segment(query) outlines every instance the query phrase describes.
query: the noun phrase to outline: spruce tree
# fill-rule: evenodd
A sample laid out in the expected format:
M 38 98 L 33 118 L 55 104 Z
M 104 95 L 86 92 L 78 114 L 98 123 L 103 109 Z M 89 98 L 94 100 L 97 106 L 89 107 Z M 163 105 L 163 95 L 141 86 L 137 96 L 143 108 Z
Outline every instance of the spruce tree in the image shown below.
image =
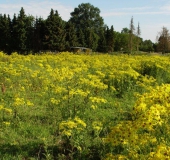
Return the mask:
M 136 40 L 137 46 L 137 51 L 139 51 L 139 47 L 140 39 L 141 31 L 139 23 L 138 24 L 136 36 L 137 36 L 137 42 Z
M 27 49 L 26 42 L 27 44 L 27 29 L 25 28 L 27 28 L 26 24 L 27 26 L 26 22 L 27 18 L 24 10 L 23 7 L 22 7 L 17 18 L 16 26 L 14 26 L 15 28 L 16 33 L 17 31 L 17 36 L 16 38 L 17 42 L 17 46 L 18 52 L 22 53 L 20 54 L 25 54 Z
M 106 38 L 107 52 L 113 52 L 114 50 L 114 31 L 113 24 L 109 30 L 109 27 L 107 27 L 106 32 Z
M 132 17 L 130 22 L 129 33 L 129 50 L 131 54 L 134 46 L 134 42 L 133 44 L 134 40 L 133 42 L 134 37 L 134 33 L 135 29 L 133 19 L 133 17 Z
M 86 43 L 87 47 L 93 49 L 91 50 L 96 51 L 96 48 L 97 50 L 99 37 L 95 32 L 94 29 L 87 28 L 85 34 L 86 39 Z
M 83 31 L 81 30 L 83 29 L 80 29 L 77 31 L 78 35 L 78 40 L 79 46 L 83 47 L 87 47 L 85 40 L 85 36 Z
M 12 47 L 11 52 L 15 52 L 19 50 L 19 43 L 18 40 L 19 42 L 18 37 L 18 32 L 17 28 L 18 30 L 17 25 L 17 19 L 16 14 L 14 14 L 11 24 L 11 49 Z
M 27 53 L 31 53 L 29 52 L 33 51 L 33 45 L 34 31 L 34 17 L 32 16 L 27 16 L 25 21 L 26 25 L 26 49 Z
M 9 53 L 10 49 L 10 42 L 11 36 L 10 31 L 11 33 L 11 27 L 10 29 L 11 25 L 11 21 L 9 16 L 9 14 L 7 18 L 6 14 L 3 15 L 0 15 L 0 36 L 1 34 L 0 43 L 0 50 L 5 51 L 3 52 Z
M 65 40 L 66 34 L 64 29 L 65 27 L 65 23 L 61 18 L 58 13 L 58 11 L 53 12 L 55 11 L 52 8 L 50 14 L 48 17 L 45 24 L 45 33 L 43 43 L 45 47 L 45 49 L 49 50 L 53 50 L 62 51 L 65 49 Z
M 102 52 L 107 52 L 106 47 L 106 39 L 105 35 L 106 31 L 106 27 L 105 27 L 101 28 L 101 30 L 99 32 L 99 38 L 97 51 Z
M 45 21 L 41 18 L 37 18 L 36 16 L 34 27 L 34 31 L 33 44 L 33 48 L 34 52 L 38 52 L 42 50 L 43 50 L 43 39 L 44 35 Z
M 67 22 L 65 27 L 66 37 L 66 49 L 68 50 L 71 48 L 69 47 L 74 47 L 78 46 L 78 39 L 76 34 L 76 30 L 74 24 L 70 23 L 72 22 Z

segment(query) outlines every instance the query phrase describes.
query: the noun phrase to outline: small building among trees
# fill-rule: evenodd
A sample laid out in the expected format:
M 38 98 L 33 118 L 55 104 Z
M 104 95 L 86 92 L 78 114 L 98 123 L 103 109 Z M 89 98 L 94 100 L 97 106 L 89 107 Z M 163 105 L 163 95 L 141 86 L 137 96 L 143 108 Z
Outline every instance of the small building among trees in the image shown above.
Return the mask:
M 70 47 L 70 51 L 74 53 L 85 53 L 90 54 L 92 51 L 92 49 L 83 47 Z

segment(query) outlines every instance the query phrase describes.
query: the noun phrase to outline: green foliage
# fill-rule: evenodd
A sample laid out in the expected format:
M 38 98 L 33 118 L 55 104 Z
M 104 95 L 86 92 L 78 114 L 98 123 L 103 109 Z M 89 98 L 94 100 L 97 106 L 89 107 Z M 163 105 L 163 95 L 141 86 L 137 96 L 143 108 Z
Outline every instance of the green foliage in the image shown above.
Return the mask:
M 14 26 L 17 33 L 16 42 L 17 40 L 17 46 L 21 53 L 23 54 L 27 49 L 26 43 L 27 39 L 27 33 L 26 29 L 27 27 L 27 23 L 26 25 L 27 18 L 25 14 L 25 12 L 23 8 L 21 8 L 20 12 L 17 18 L 16 25 L 17 26 Z
M 74 24 L 70 23 L 72 22 L 67 22 L 65 27 L 66 33 L 66 47 L 69 51 L 70 47 L 74 47 L 79 46 L 78 43 L 78 38 L 76 32 L 76 30 Z
M 105 31 L 105 27 L 101 28 L 101 29 L 99 37 L 98 46 L 97 50 L 100 52 L 104 53 L 107 52 L 106 49 L 106 38 Z
M 115 51 L 128 52 L 129 48 L 128 47 L 128 43 L 129 37 L 128 33 L 123 33 L 125 32 L 119 33 L 120 32 L 115 32 L 115 45 L 114 49 Z
M 162 27 L 162 29 L 158 35 L 158 42 L 157 49 L 158 51 L 163 53 L 163 54 L 168 52 L 170 50 L 169 37 L 170 33 L 169 35 L 169 31 L 166 27 Z
M 85 32 L 85 37 L 87 37 L 86 41 L 87 47 L 88 47 L 95 51 L 98 46 L 98 43 L 99 37 L 94 31 L 94 29 L 87 29 Z
M 153 52 L 154 51 L 153 44 L 151 40 L 146 40 L 142 42 L 140 48 L 141 51 L 149 52 Z
M 14 52 L 19 51 L 18 44 L 18 40 L 17 36 L 18 38 L 17 24 L 17 19 L 16 14 L 14 14 L 11 24 L 12 24 L 11 27 L 11 42 L 10 47 L 11 45 L 11 51 L 9 52 Z
M 123 28 L 121 31 L 121 33 L 126 33 L 127 34 L 131 31 L 127 28 Z
M 91 49 L 94 51 L 103 52 L 107 53 L 108 52 L 112 53 L 116 51 L 127 53 L 138 51 L 139 49 L 143 51 L 160 51 L 162 45 L 163 39 L 160 39 L 159 44 L 153 44 L 153 48 L 150 43 L 151 42 L 143 41 L 140 37 L 140 28 L 138 23 L 137 32 L 135 36 L 134 29 L 133 16 L 130 23 L 130 28 L 123 28 L 120 33 L 115 31 L 113 25 L 109 28 L 104 22 L 102 17 L 100 15 L 100 9 L 94 6 L 89 3 L 82 3 L 71 12 L 71 16 L 70 20 L 66 22 L 62 20 L 57 10 L 55 12 L 52 8 L 49 15 L 46 20 L 41 18 L 26 15 L 23 6 L 20 11 L 17 17 L 15 13 L 12 19 L 9 16 L 0 14 L 0 32 L 1 36 L 0 45 L 0 50 L 1 50 L 9 54 L 13 52 L 17 52 L 21 54 L 35 53 L 39 52 L 56 51 L 69 51 L 71 47 L 86 47 Z
M 1 13 L 0 15 L 0 33 L 1 37 L 0 42 L 0 49 L 3 51 L 8 53 L 10 50 L 10 44 L 11 36 L 10 38 L 11 34 L 10 36 L 11 26 L 11 21 L 9 16 L 9 14 L 7 18 L 6 14 L 2 15 Z
M 115 39 L 114 32 L 113 24 L 110 29 L 107 27 L 106 32 L 106 40 L 107 52 L 113 52 L 114 50 L 114 43 Z
M 102 28 L 104 24 L 103 19 L 100 15 L 100 10 L 89 3 L 83 3 L 73 10 L 75 11 L 71 13 L 71 17 L 69 21 L 73 23 L 74 24 L 77 31 L 79 37 L 79 41 L 80 45 L 90 48 L 91 48 L 95 51 L 98 46 L 98 42 L 101 29 Z
M 44 39 L 43 43 L 45 47 L 45 49 L 50 50 L 54 50 L 61 51 L 65 49 L 65 38 L 66 34 L 64 29 L 65 25 L 65 22 L 62 20 L 57 11 L 55 11 L 55 14 L 53 9 L 52 8 L 50 14 L 45 22 L 45 29 L 44 33 L 45 31 Z
M 37 18 L 35 19 L 34 30 L 34 34 L 33 38 L 34 37 L 32 41 L 33 41 L 33 45 L 32 43 L 33 48 L 32 48 L 34 52 L 38 52 L 42 50 L 43 50 L 43 41 L 45 30 L 45 21 L 41 18 Z

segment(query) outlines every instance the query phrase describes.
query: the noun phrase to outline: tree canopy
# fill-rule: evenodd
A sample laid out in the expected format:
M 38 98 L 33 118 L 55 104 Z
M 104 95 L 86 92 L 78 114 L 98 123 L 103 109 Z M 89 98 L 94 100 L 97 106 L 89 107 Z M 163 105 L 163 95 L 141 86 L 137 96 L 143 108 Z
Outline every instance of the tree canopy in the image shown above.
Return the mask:
M 75 10 L 71 13 L 71 17 L 69 21 L 73 23 L 77 32 L 77 36 L 79 36 L 80 38 L 79 41 L 80 46 L 84 45 L 83 46 L 91 48 L 95 51 L 98 46 L 99 35 L 101 32 L 101 28 L 105 27 L 104 26 L 104 22 L 103 19 L 100 15 L 100 9 L 96 7 L 95 7 L 89 3 L 83 3 L 79 5 L 78 6 L 78 7 L 74 9 Z
M 38 17 L 34 17 L 30 15 L 26 15 L 23 6 L 18 15 L 14 14 L 12 19 L 9 15 L 3 14 L 5 15 L 0 14 L 0 33 L 1 37 L 0 44 L 0 50 L 5 52 L 9 54 L 16 51 L 22 54 L 26 54 L 30 52 L 38 52 L 42 50 L 63 51 L 69 50 L 71 46 L 72 47 L 85 47 L 90 48 L 94 51 L 103 52 L 112 52 L 114 51 L 129 52 L 141 50 L 146 51 L 153 50 L 151 49 L 145 49 L 150 45 L 149 41 L 143 41 L 140 37 L 141 30 L 138 22 L 137 31 L 135 34 L 135 28 L 132 16 L 129 27 L 130 28 L 124 27 L 121 32 L 114 31 L 114 25 L 108 26 L 104 24 L 104 20 L 100 14 L 100 9 L 94 6 L 89 3 L 83 3 L 77 6 L 70 14 L 71 16 L 68 21 L 64 21 L 59 14 L 57 10 L 51 9 L 49 16 L 45 19 Z M 167 46 L 162 49 L 163 45 L 165 41 L 165 36 L 160 34 L 157 49 L 167 51 Z

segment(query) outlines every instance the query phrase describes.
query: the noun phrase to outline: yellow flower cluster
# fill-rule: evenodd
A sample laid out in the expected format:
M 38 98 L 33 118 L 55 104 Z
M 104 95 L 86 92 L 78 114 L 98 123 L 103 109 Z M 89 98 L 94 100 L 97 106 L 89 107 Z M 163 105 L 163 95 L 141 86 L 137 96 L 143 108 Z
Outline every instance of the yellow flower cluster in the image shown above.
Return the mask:
M 99 97 L 90 97 L 89 100 L 90 98 L 91 102 L 96 103 L 107 103 L 107 100 L 103 98 Z
M 108 137 L 103 139 L 105 143 L 110 143 L 114 146 L 122 145 L 124 148 L 128 147 L 129 158 L 135 158 L 135 156 L 140 157 L 140 155 L 137 155 L 139 151 L 144 150 L 145 155 L 142 155 L 147 159 L 169 159 L 170 155 L 170 148 L 167 144 L 166 140 L 169 136 L 170 131 L 169 129 L 170 101 L 169 97 L 170 93 L 170 84 L 165 84 L 167 85 L 158 86 L 150 91 L 149 93 L 144 93 L 137 101 L 135 105 L 131 114 L 131 120 L 127 121 L 123 121 L 119 123 L 115 126 L 111 128 L 111 132 L 109 133 Z M 153 150 L 151 151 L 144 149 L 151 145 Z M 161 130 L 165 134 L 160 134 Z
M 77 117 L 76 117 L 72 120 L 62 121 L 59 126 L 59 130 L 62 135 L 71 136 L 73 132 L 79 132 L 85 129 L 86 127 L 86 123 L 84 121 Z

